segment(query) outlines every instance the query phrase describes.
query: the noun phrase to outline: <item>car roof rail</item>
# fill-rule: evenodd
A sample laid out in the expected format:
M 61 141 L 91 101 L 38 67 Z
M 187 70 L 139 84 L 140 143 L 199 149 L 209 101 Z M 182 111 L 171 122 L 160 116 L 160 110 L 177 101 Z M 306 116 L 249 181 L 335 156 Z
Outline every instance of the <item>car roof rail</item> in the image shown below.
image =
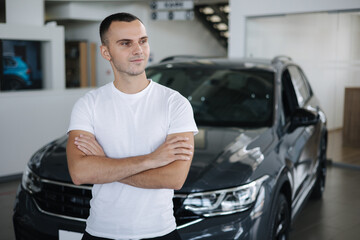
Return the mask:
M 279 56 L 275 56 L 272 60 L 271 62 L 273 63 L 273 64 L 278 62 L 281 61 L 287 60 L 288 61 L 292 61 L 292 60 L 289 56 L 283 55 L 277 55 Z
M 209 58 L 213 58 L 215 57 L 206 56 L 202 56 L 186 55 L 175 55 L 171 56 L 164 58 L 161 60 L 160 59 L 160 63 L 170 61 L 178 60 L 193 59 L 202 59 Z

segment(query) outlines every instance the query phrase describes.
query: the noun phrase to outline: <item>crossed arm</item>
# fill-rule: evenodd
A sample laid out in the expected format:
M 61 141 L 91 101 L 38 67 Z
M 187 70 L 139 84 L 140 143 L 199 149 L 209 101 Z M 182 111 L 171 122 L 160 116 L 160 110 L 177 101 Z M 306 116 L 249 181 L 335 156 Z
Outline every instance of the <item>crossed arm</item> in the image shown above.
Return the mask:
M 185 181 L 190 167 L 193 154 L 194 137 L 192 132 L 172 134 L 168 135 L 165 142 L 157 149 L 153 152 L 147 155 L 116 159 L 106 157 L 102 148 L 91 133 L 83 131 L 76 130 L 70 132 L 67 145 L 67 155 L 70 174 L 74 183 L 79 185 L 86 183 L 94 184 L 99 183 L 106 183 L 118 181 L 130 185 L 141 188 L 149 188 L 156 189 L 161 188 L 180 189 Z

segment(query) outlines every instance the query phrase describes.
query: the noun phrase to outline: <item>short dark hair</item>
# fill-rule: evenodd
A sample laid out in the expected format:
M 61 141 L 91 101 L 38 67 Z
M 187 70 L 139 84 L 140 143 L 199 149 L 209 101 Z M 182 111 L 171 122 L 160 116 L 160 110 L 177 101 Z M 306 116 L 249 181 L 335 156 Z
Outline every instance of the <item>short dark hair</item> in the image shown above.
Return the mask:
M 121 13 L 116 13 L 111 15 L 107 17 L 101 22 L 99 30 L 102 44 L 106 44 L 106 38 L 105 36 L 112 22 L 117 21 L 127 22 L 131 22 L 137 20 L 141 22 L 142 24 L 142 21 L 137 17 L 129 13 L 123 12 L 119 12 Z

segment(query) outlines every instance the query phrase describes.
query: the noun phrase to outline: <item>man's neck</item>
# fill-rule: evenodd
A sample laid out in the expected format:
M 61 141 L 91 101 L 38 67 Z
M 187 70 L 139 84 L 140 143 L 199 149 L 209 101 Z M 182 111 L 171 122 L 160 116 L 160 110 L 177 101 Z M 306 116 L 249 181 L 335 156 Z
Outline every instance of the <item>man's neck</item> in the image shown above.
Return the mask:
M 141 74 L 136 76 L 118 76 L 114 81 L 114 86 L 120 91 L 127 94 L 134 94 L 140 92 L 146 88 L 148 86 L 149 82 L 146 77 L 146 76 L 145 72 Z

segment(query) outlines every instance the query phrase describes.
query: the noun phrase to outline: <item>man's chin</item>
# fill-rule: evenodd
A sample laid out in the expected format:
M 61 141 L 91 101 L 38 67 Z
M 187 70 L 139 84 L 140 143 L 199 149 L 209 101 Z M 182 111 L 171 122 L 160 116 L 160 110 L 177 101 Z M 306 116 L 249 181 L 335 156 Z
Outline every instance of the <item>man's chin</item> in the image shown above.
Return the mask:
M 128 74 L 130 76 L 137 76 L 142 75 L 145 71 L 145 69 L 138 71 L 129 71 Z

